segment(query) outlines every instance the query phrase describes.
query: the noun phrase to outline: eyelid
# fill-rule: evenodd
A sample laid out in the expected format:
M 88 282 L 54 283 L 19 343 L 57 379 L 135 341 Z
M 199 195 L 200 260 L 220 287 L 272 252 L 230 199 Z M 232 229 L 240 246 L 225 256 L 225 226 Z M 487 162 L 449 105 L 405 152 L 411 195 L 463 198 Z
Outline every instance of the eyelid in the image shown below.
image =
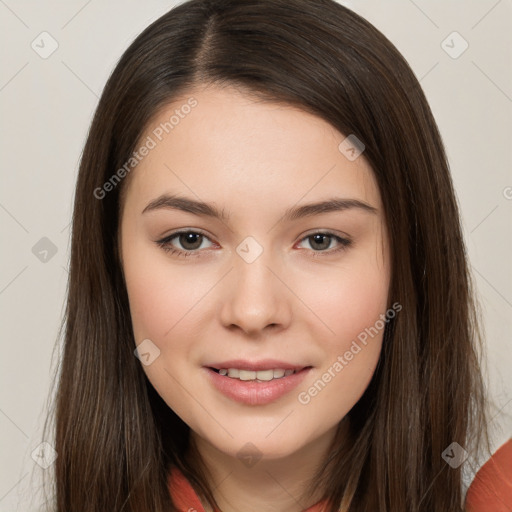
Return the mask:
M 326 229 L 319 228 L 309 230 L 302 234 L 300 240 L 312 235 L 317 234 L 322 234 L 329 235 L 334 237 L 337 236 L 344 239 L 348 240 L 352 240 L 352 237 L 346 233 L 337 230 L 325 228 Z
M 205 231 L 199 228 L 186 227 L 184 228 L 180 228 L 164 236 L 160 241 L 169 239 L 177 235 L 185 233 L 193 233 L 202 235 L 205 237 L 210 238 L 210 235 Z

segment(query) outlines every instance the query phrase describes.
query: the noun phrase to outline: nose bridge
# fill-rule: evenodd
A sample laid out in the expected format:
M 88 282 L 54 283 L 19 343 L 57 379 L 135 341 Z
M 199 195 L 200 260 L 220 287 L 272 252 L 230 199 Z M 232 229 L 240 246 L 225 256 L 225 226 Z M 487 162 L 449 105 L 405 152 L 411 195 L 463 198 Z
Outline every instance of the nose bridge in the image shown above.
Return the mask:
M 222 309 L 221 320 L 226 327 L 236 325 L 246 332 L 256 332 L 264 329 L 267 325 L 283 326 L 289 322 L 289 293 L 284 285 L 276 276 L 280 274 L 280 267 L 276 267 L 276 260 L 272 256 L 272 251 L 255 245 L 254 240 L 246 240 L 237 247 L 236 254 L 233 254 L 233 264 L 234 268 L 226 287 Z

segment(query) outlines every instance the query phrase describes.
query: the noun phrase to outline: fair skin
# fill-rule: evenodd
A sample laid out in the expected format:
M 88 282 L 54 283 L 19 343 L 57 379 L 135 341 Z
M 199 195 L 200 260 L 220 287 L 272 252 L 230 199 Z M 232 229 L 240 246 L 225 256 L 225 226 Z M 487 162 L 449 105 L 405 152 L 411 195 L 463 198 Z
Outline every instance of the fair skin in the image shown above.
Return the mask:
M 332 365 L 350 349 L 352 342 L 386 312 L 390 275 L 388 239 L 379 190 L 364 154 L 351 162 L 337 147 L 346 137 L 321 118 L 284 104 L 264 102 L 233 88 L 211 86 L 192 89 L 161 111 L 152 121 L 141 142 L 193 96 L 198 102 L 137 166 L 127 181 L 120 226 L 120 247 L 136 345 L 148 338 L 160 351 L 160 356 L 143 368 L 158 393 L 188 426 L 211 475 L 211 486 L 222 512 L 299 512 L 319 501 L 321 494 L 299 502 L 301 486 L 312 478 L 316 466 L 326 457 L 337 426 L 362 395 L 372 377 L 380 355 L 383 329 L 337 372 Z M 301 385 L 270 403 L 259 406 L 236 402 L 216 389 L 205 375 L 205 363 L 233 359 L 259 360 L 267 357 L 311 367 Z M 144 211 L 147 205 L 164 194 L 175 194 L 214 205 L 230 217 L 223 220 L 163 206 Z M 335 198 L 358 200 L 374 209 L 354 207 L 291 219 L 283 218 L 286 209 Z M 236 249 L 249 236 L 263 249 L 259 257 L 249 264 Z M 250 441 L 262 458 L 249 467 L 236 455 Z M 320 392 L 307 392 L 327 372 L 332 376 Z M 186 257 L 168 253 L 157 242 L 167 237 L 167 248 L 193 253 Z M 204 237 L 189 238 L 168 236 L 180 230 L 198 232 Z M 313 239 L 314 234 L 327 231 L 333 236 Z M 346 248 L 334 235 L 352 241 Z

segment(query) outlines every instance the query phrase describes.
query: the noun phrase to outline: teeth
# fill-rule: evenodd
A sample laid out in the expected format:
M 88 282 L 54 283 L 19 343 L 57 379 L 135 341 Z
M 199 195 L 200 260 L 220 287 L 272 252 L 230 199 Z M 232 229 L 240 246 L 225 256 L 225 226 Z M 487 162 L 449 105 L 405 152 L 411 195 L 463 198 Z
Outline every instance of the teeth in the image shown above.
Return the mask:
M 255 380 L 264 381 L 268 381 L 281 378 L 295 373 L 295 370 L 291 369 L 283 370 L 285 369 L 271 369 L 258 371 L 244 370 L 233 368 L 227 369 L 220 369 L 219 374 L 244 381 Z
M 239 375 L 238 378 L 243 381 L 252 380 L 256 379 L 256 371 L 238 370 L 237 371 Z M 228 370 L 228 377 L 230 373 Z

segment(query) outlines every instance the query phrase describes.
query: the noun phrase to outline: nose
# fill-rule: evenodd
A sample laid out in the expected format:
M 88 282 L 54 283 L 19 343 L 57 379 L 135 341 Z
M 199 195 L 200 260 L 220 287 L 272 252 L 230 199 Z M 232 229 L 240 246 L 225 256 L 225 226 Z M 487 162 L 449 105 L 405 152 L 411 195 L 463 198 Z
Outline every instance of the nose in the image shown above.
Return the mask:
M 277 332 L 288 327 L 292 316 L 291 305 L 293 294 L 287 286 L 281 267 L 271 262 L 264 251 L 255 261 L 248 263 L 242 258 L 235 254 L 233 263 L 234 267 L 225 280 L 222 298 L 223 302 L 220 316 L 223 326 L 231 330 L 239 329 L 249 336 L 253 337 L 262 335 L 269 331 Z

